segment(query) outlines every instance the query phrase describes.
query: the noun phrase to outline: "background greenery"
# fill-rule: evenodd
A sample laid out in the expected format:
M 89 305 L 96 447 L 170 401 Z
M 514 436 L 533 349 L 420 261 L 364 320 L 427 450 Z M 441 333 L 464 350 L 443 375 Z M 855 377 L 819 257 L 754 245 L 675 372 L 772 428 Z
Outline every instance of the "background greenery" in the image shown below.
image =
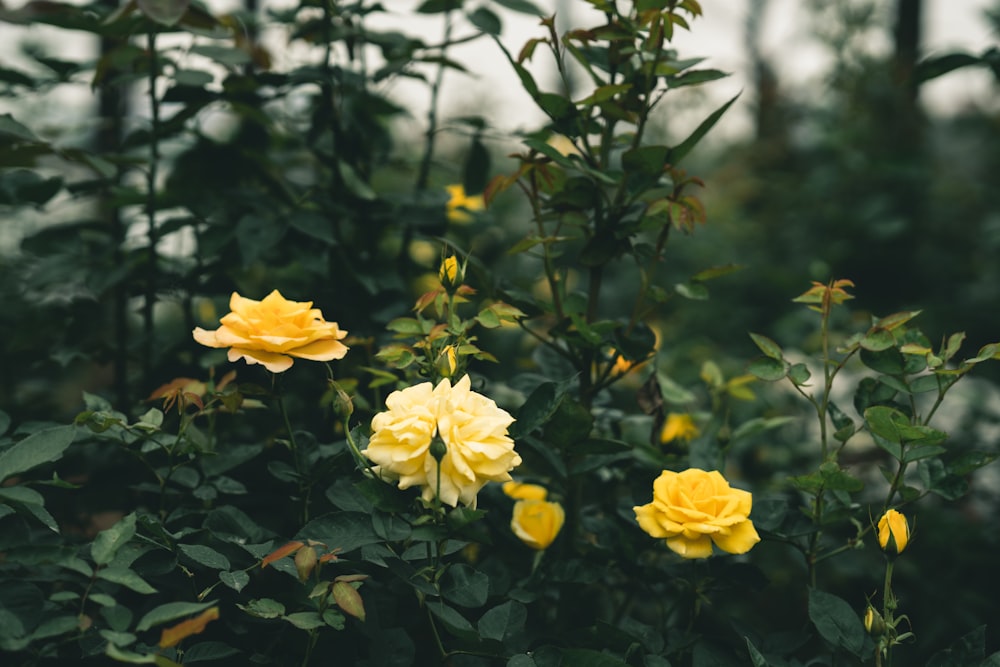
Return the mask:
M 453 43 L 501 34 L 503 11 L 538 13 L 526 1 L 423 2 L 419 12 L 440 20 L 445 41 L 374 26 L 385 8 L 373 2 L 305 2 L 279 9 L 248 6 L 223 15 L 183 2 L 57 4 L 37 2 L 0 10 L 0 19 L 25 30 L 43 23 L 94 46 L 72 58 L 52 58 L 43 42 L 23 42 L 24 66 L 0 67 L 0 93 L 13 111 L 0 117 L 0 211 L 17 244 L 0 252 L 0 429 L 5 453 L 35 451 L 4 480 L 0 535 L 4 645 L 16 665 L 46 663 L 81 655 L 100 663 L 111 646 L 148 656 L 156 642 L 143 615 L 168 602 L 184 603 L 160 623 L 198 612 L 206 588 L 227 612 L 198 648 L 174 659 L 293 664 L 321 655 L 339 655 L 345 664 L 433 664 L 440 653 L 427 639 L 426 607 L 452 648 L 491 653 L 498 664 L 602 664 L 598 655 L 632 664 L 858 664 L 850 649 L 808 623 L 802 555 L 768 535 L 748 559 L 674 563 L 626 525 L 631 502 L 645 502 L 658 468 L 719 461 L 755 494 L 754 521 L 773 537 L 793 535 L 804 492 L 783 483 L 816 468 L 817 433 L 804 408 L 793 392 L 755 382 L 752 401 L 740 401 L 725 389 L 759 354 L 747 332 L 766 334 L 793 363 L 821 347 L 817 315 L 790 301 L 817 279 L 852 278 L 857 299 L 830 320 L 836 332 L 866 331 L 875 317 L 922 308 L 918 323 L 933 346 L 957 330 L 968 333 L 960 359 L 970 359 L 1000 331 L 997 108 L 985 107 L 937 119 L 920 105 L 920 85 L 957 69 L 980 68 L 1000 78 L 998 51 L 926 55 L 909 17 L 922 3 L 900 1 L 892 12 L 874 12 L 875 2 L 837 2 L 815 8 L 819 36 L 833 57 L 827 85 L 814 103 L 791 96 L 762 55 L 738 103 L 755 108 L 754 137 L 688 153 L 687 130 L 671 126 L 671 108 L 718 74 L 661 74 L 672 95 L 652 116 L 645 136 L 707 185 L 671 190 L 669 221 L 622 211 L 623 232 L 610 242 L 593 219 L 551 259 L 569 284 L 601 312 L 594 343 L 557 326 L 545 332 L 575 351 L 569 363 L 513 328 L 482 329 L 477 345 L 502 361 L 467 360 L 492 397 L 517 416 L 529 475 L 554 486 L 577 516 L 540 567 L 507 530 L 508 501 L 495 489 L 484 490 L 485 517 L 449 514 L 450 550 L 481 543 L 479 558 L 452 565 L 439 580 L 414 584 L 426 554 L 387 553 L 385 544 L 437 545 L 441 526 L 415 533 L 413 500 L 356 480 L 325 369 L 300 362 L 274 386 L 267 374 L 198 347 L 189 334 L 195 326 L 214 328 L 233 291 L 259 299 L 276 287 L 291 299 L 312 300 L 351 334 L 351 352 L 335 373 L 355 401 L 348 427 L 364 427 L 389 390 L 413 378 L 375 358 L 436 274 L 443 241 L 470 257 L 468 281 L 483 299 L 504 299 L 532 316 L 549 314 L 539 249 L 520 245 L 538 214 L 503 176 L 538 160 L 577 176 L 549 190 L 544 225 L 594 208 L 586 189 L 612 186 L 544 147 L 549 129 L 577 138 L 587 133 L 585 113 L 609 125 L 627 96 L 587 100 L 586 73 L 569 65 L 555 85 L 537 74 L 545 45 L 528 61 L 497 46 L 489 63 L 452 60 Z M 996 468 L 955 463 L 972 451 L 986 464 L 997 453 L 997 368 L 976 364 L 976 377 L 961 382 L 937 417 L 948 438 L 948 484 L 970 484 L 921 500 L 913 543 L 896 568 L 895 585 L 918 639 L 898 648 L 897 662 L 938 664 L 975 665 L 1000 648 L 993 566 L 999 538 Z M 289 539 L 314 537 L 347 554 L 336 576 L 364 575 L 365 622 L 335 608 L 322 622 L 348 631 L 320 633 L 299 613 L 312 603 L 288 559 L 262 571 L 259 560 Z M 515 70 L 545 120 L 512 141 L 486 117 L 439 107 L 442 71 L 466 69 L 487 77 L 499 68 Z M 870 544 L 827 561 L 815 586 L 848 600 L 858 614 L 881 584 L 882 555 Z M 192 420 L 150 412 L 154 390 L 177 377 L 216 382 L 234 368 L 238 380 L 212 400 L 217 411 Z M 612 341 L 634 361 L 647 358 L 656 329 L 656 357 L 609 389 L 573 384 L 574 372 L 605 362 Z M 867 484 L 851 502 L 876 506 L 885 449 L 861 446 L 844 450 L 838 463 Z M 461 225 L 448 218 L 446 184 L 496 191 L 489 208 Z M 705 435 L 689 444 L 658 442 L 658 425 L 669 409 L 696 412 Z M 576 476 L 552 471 L 543 450 L 590 438 Z M 579 46 L 602 75 L 614 69 L 615 36 L 601 35 Z M 659 183 L 642 162 L 618 183 L 634 206 Z M 399 80 L 412 80 L 433 102 L 423 118 L 390 92 Z M 57 125 L 35 121 L 70 92 L 90 105 Z M 283 394 L 300 444 L 290 457 L 273 391 Z M 873 24 L 895 45 L 890 56 L 876 55 L 859 35 Z M 838 404 L 851 406 L 855 385 L 872 367 L 848 366 Z M 626 326 L 639 284 L 650 308 L 643 327 Z M 592 171 L 612 171 L 611 130 Z M 697 615 L 661 609 L 658 598 L 689 608 L 710 599 Z M 649 252 L 660 229 L 672 230 L 667 253 Z M 659 383 L 658 405 L 648 408 L 650 377 Z M 654 256 L 660 261 L 645 275 L 635 267 Z M 836 539 L 851 537 L 846 524 L 829 529 Z M 600 295 L 588 288 L 599 265 Z M 744 640 L 768 657 L 757 663 Z M 280 614 L 260 600 L 281 600 Z M 999 30 L 998 11 L 983 17 Z M 565 544 L 590 535 L 593 545 Z

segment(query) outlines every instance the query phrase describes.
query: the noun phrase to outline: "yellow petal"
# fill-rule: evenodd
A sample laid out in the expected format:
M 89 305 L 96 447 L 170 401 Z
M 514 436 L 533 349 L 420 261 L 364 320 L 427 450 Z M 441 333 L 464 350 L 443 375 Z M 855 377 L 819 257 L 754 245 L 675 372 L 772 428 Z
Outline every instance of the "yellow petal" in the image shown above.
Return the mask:
M 722 550 L 732 554 L 742 554 L 747 552 L 756 544 L 761 540 L 751 520 L 747 520 L 730 527 L 728 531 L 714 534 L 712 539 L 716 545 Z
M 712 540 L 707 536 L 701 536 L 694 539 L 678 536 L 679 537 L 667 538 L 666 543 L 671 550 L 683 557 L 689 559 L 706 558 L 712 555 Z
M 271 352 L 234 347 L 229 349 L 228 357 L 229 361 L 233 362 L 243 359 L 249 364 L 261 364 L 268 370 L 275 373 L 283 372 L 289 369 L 293 364 L 293 360 L 288 356 Z
M 318 340 L 303 346 L 288 350 L 289 355 L 300 358 L 317 361 L 327 361 L 343 358 L 348 351 L 348 347 L 336 340 Z

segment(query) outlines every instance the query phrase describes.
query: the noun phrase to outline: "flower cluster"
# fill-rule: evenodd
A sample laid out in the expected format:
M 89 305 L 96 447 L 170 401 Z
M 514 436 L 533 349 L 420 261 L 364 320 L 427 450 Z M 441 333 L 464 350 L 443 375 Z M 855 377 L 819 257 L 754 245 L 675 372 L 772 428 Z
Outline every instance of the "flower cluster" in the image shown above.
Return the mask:
M 750 550 L 761 539 L 749 518 L 753 498 L 749 492 L 732 488 L 718 471 L 706 471 L 693 468 L 681 472 L 665 471 L 654 481 L 652 502 L 633 508 L 640 527 L 653 538 L 663 538 L 670 549 L 685 558 L 704 558 L 711 555 L 713 543 L 722 550 L 734 554 L 742 554 Z
M 371 424 L 373 433 L 364 454 L 375 464 L 377 473 L 388 479 L 398 480 L 398 488 L 423 487 L 422 497 L 429 501 L 435 498 L 448 505 L 455 506 L 459 503 L 474 507 L 479 490 L 490 481 L 502 482 L 511 480 L 510 471 L 521 463 L 521 458 L 514 450 L 514 443 L 506 431 L 514 419 L 490 399 L 471 390 L 469 376 L 465 375 L 453 385 L 445 378 L 435 387 L 428 382 L 394 392 L 386 398 L 386 410 L 375 415 Z
M 251 300 L 233 292 L 230 301 L 231 312 L 221 318 L 218 330 L 209 331 L 198 327 L 193 330 L 195 340 L 208 347 L 229 348 L 228 358 L 232 363 L 242 358 L 249 364 L 261 364 L 271 372 L 278 373 L 289 369 L 294 361 L 293 357 L 317 361 L 327 361 L 343 358 L 349 349 L 340 341 L 348 335 L 346 331 L 340 330 L 336 322 L 327 322 L 319 309 L 312 308 L 312 302 L 298 302 L 285 299 L 277 289 L 260 301 Z

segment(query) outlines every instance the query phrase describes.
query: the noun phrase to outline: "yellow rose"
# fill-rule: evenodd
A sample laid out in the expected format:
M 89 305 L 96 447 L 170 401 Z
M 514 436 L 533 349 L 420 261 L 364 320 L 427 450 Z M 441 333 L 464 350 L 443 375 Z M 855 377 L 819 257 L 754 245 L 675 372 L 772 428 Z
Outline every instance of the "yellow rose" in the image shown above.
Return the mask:
M 509 481 L 502 484 L 502 490 L 507 496 L 516 500 L 546 500 L 547 496 L 547 491 L 544 487 L 533 484 Z
M 375 415 L 372 421 L 372 435 L 364 454 L 375 463 L 377 472 L 385 478 L 398 480 L 399 489 L 422 486 L 425 500 L 433 500 L 437 495 L 443 503 L 454 506 L 459 502 L 474 508 L 478 491 L 490 481 L 502 482 L 511 480 L 510 471 L 522 462 L 514 448 L 514 442 L 507 434 L 507 428 L 515 420 L 490 399 L 471 390 L 469 376 L 463 376 L 453 387 L 447 378 L 434 387 L 429 382 L 393 392 L 386 398 L 386 410 Z M 431 445 L 437 437 L 445 449 L 440 461 L 433 455 Z
M 463 184 L 454 184 L 445 186 L 450 198 L 446 205 L 446 213 L 449 221 L 456 224 L 464 224 L 470 222 L 473 218 L 468 212 L 482 210 L 485 208 L 485 202 L 482 195 L 467 196 Z
M 511 528 L 517 537 L 530 547 L 537 550 L 544 550 L 555 540 L 565 521 L 565 513 L 563 508 L 559 503 L 533 499 L 517 500 L 514 505 L 511 523 Z
M 908 523 L 904 515 L 894 509 L 890 509 L 880 518 L 877 527 L 877 536 L 881 549 L 892 555 L 902 553 L 909 541 L 909 528 Z
M 244 298 L 234 291 L 230 301 L 231 312 L 221 318 L 218 330 L 208 331 L 198 327 L 193 330 L 194 339 L 204 345 L 216 348 L 229 348 L 228 357 L 231 363 L 243 358 L 248 364 L 262 364 L 271 372 L 283 372 L 292 366 L 294 357 L 319 361 L 326 361 L 343 358 L 349 349 L 339 341 L 348 335 L 334 322 L 327 322 L 319 309 L 312 308 L 312 302 L 295 302 L 286 299 L 276 289 L 261 301 Z
M 665 444 L 674 440 L 681 440 L 687 442 L 699 436 L 700 432 L 691 415 L 686 413 L 681 414 L 669 413 L 666 418 L 662 429 L 660 438 L 661 442 Z
M 734 554 L 741 554 L 750 550 L 760 539 L 749 517 L 753 498 L 749 492 L 732 488 L 719 472 L 692 468 L 682 472 L 664 471 L 654 482 L 652 503 L 634 507 L 639 526 L 653 538 L 665 538 L 667 547 L 685 558 L 704 558 L 711 555 L 713 543 L 722 550 Z

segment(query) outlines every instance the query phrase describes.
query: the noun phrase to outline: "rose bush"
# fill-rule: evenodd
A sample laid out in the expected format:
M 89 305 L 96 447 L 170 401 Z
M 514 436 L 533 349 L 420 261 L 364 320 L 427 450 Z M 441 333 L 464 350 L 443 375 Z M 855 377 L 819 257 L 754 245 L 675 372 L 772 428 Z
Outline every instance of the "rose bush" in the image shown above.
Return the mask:
M 375 415 L 371 424 L 373 432 L 367 448 L 363 452 L 376 466 L 376 472 L 382 477 L 398 481 L 399 488 L 423 487 L 422 497 L 429 501 L 437 497 L 444 504 L 456 506 L 458 502 L 474 508 L 478 492 L 489 481 L 503 482 L 511 480 L 510 471 L 522 462 L 514 448 L 514 443 L 507 433 L 508 426 L 515 420 L 492 400 L 471 390 L 470 378 L 466 375 L 452 385 L 448 379 L 441 380 L 436 387 L 423 383 L 391 393 L 386 400 L 386 410 Z M 437 437 L 444 446 L 443 455 L 436 459 L 432 444 Z
M 663 538 L 670 549 L 685 558 L 704 558 L 711 555 L 713 543 L 722 550 L 734 554 L 742 554 L 750 550 L 761 539 L 749 518 L 753 498 L 749 492 L 732 488 L 719 472 L 692 468 L 679 473 L 666 470 L 653 482 L 653 501 L 645 505 L 634 507 L 636 518 L 641 528 L 654 538 Z
M 229 348 L 228 357 L 230 361 L 244 360 L 249 364 L 261 364 L 271 372 L 278 373 L 289 369 L 294 361 L 292 357 L 318 361 L 327 361 L 344 358 L 349 348 L 340 341 L 348 335 L 334 322 L 327 322 L 319 309 L 312 308 L 312 302 L 296 302 L 284 298 L 278 290 L 274 290 L 261 301 L 246 298 L 233 291 L 230 301 L 231 312 L 221 318 L 219 329 L 209 331 L 198 327 L 193 330 L 194 339 L 203 345 L 215 348 Z

